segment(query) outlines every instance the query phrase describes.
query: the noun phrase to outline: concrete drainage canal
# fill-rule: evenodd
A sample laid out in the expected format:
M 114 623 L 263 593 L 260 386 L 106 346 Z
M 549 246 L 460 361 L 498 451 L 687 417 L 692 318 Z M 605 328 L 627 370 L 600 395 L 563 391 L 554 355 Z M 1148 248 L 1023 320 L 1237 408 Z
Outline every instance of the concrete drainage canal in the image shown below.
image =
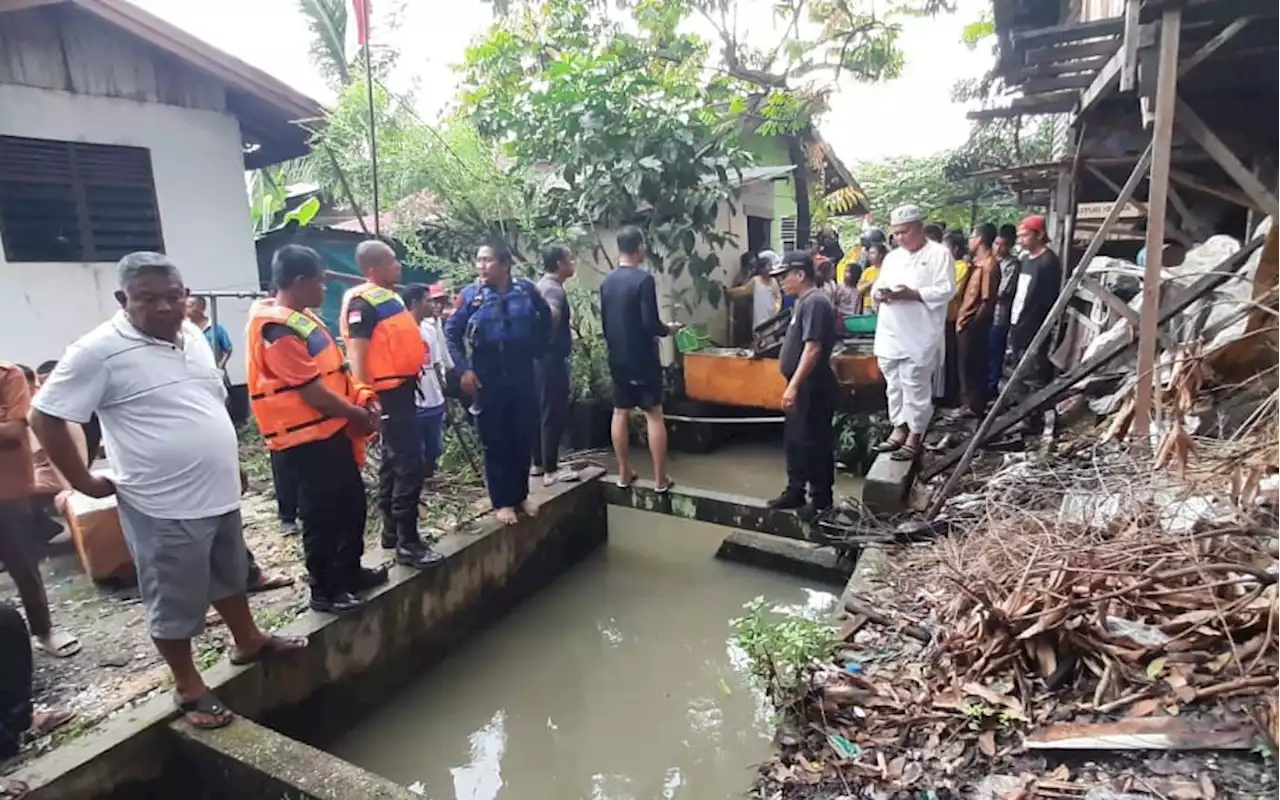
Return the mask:
M 295 660 L 243 669 L 220 663 L 205 677 L 242 719 L 223 731 L 199 733 L 176 721 L 165 697 L 112 720 L 100 732 L 53 752 L 22 770 L 36 800 L 96 800 L 100 798 L 224 798 L 276 800 L 430 797 L 436 800 L 500 800 L 510 798 L 725 798 L 741 796 L 755 780 L 752 766 L 768 757 L 773 730 L 772 708 L 750 677 L 748 659 L 736 643 L 730 623 L 753 597 L 764 595 L 794 614 L 823 615 L 834 606 L 839 587 L 714 559 L 727 531 L 721 526 L 607 504 L 602 480 L 552 491 L 536 521 L 446 537 L 447 564 L 435 573 L 396 572 L 390 585 L 357 617 L 340 620 L 307 614 L 291 630 L 311 636 L 311 647 Z

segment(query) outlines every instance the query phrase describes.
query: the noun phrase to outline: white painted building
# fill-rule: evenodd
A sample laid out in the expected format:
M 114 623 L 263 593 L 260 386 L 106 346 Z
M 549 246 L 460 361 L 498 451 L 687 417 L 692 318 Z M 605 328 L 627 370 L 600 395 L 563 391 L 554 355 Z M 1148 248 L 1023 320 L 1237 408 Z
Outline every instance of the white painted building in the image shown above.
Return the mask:
M 191 291 L 257 290 L 259 284 L 243 171 L 306 154 L 307 134 L 292 122 L 319 117 L 318 104 L 264 73 L 213 48 L 123 0 L 0 0 L 0 359 L 32 365 L 58 357 L 70 342 L 115 312 L 115 263 L 133 250 L 163 250 L 179 266 Z M 241 354 L 248 301 L 219 301 L 219 318 Z M 233 383 L 244 383 L 243 358 L 233 357 L 230 367 Z

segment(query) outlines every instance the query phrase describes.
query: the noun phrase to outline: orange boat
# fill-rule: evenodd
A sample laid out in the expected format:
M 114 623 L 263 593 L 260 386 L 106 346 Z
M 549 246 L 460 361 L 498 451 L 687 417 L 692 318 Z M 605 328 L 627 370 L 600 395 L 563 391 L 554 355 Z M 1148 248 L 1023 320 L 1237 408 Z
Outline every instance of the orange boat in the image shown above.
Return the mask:
M 756 357 L 747 349 L 709 347 L 682 355 L 685 397 L 690 400 L 727 406 L 781 410 L 781 397 L 786 387 L 777 359 Z M 873 409 L 884 404 L 883 381 L 876 358 L 871 351 L 871 339 L 848 339 L 837 345 L 838 350 L 831 358 L 831 366 L 839 383 L 855 400 L 857 406 Z

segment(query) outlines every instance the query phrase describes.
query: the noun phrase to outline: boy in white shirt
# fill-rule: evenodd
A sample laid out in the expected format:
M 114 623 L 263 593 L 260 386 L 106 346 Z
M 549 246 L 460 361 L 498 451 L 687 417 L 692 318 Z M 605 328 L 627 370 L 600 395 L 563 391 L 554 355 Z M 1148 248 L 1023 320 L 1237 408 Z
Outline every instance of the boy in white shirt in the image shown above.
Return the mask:
M 420 375 L 416 394 L 417 416 L 421 431 L 424 450 L 425 477 L 432 478 L 443 451 L 443 436 L 445 413 L 445 400 L 443 392 L 446 371 L 453 367 L 448 351 L 440 318 L 443 307 L 448 304 L 449 294 L 441 281 L 428 286 L 416 285 L 408 287 L 402 295 L 405 306 L 418 322 L 420 332 L 428 351 L 427 358 Z

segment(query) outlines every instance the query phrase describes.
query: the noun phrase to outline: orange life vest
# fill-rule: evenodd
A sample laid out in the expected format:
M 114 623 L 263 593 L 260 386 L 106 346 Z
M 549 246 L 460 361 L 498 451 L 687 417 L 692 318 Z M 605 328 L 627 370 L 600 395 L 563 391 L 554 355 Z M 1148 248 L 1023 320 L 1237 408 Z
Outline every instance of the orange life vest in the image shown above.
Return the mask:
M 265 343 L 262 335 L 265 326 L 272 323 L 285 325 L 301 336 L 319 371 L 321 384 L 330 391 L 353 402 L 357 396 L 357 388 L 351 379 L 341 351 L 323 323 L 307 312 L 297 312 L 282 306 L 262 303 L 255 310 L 247 329 L 248 353 L 248 386 L 252 412 L 270 450 L 286 450 L 309 442 L 327 439 L 342 430 L 347 423 L 346 419 L 325 416 L 306 403 L 298 392 L 299 386 L 286 384 L 264 368 Z
M 359 297 L 373 307 L 376 319 L 366 358 L 368 377 L 375 391 L 383 391 L 394 388 L 407 380 L 416 381 L 428 355 L 426 344 L 423 340 L 417 323 L 396 293 L 372 283 L 364 283 L 347 291 L 343 298 L 340 315 L 340 331 L 343 339 L 349 341 L 348 309 L 352 298 Z

